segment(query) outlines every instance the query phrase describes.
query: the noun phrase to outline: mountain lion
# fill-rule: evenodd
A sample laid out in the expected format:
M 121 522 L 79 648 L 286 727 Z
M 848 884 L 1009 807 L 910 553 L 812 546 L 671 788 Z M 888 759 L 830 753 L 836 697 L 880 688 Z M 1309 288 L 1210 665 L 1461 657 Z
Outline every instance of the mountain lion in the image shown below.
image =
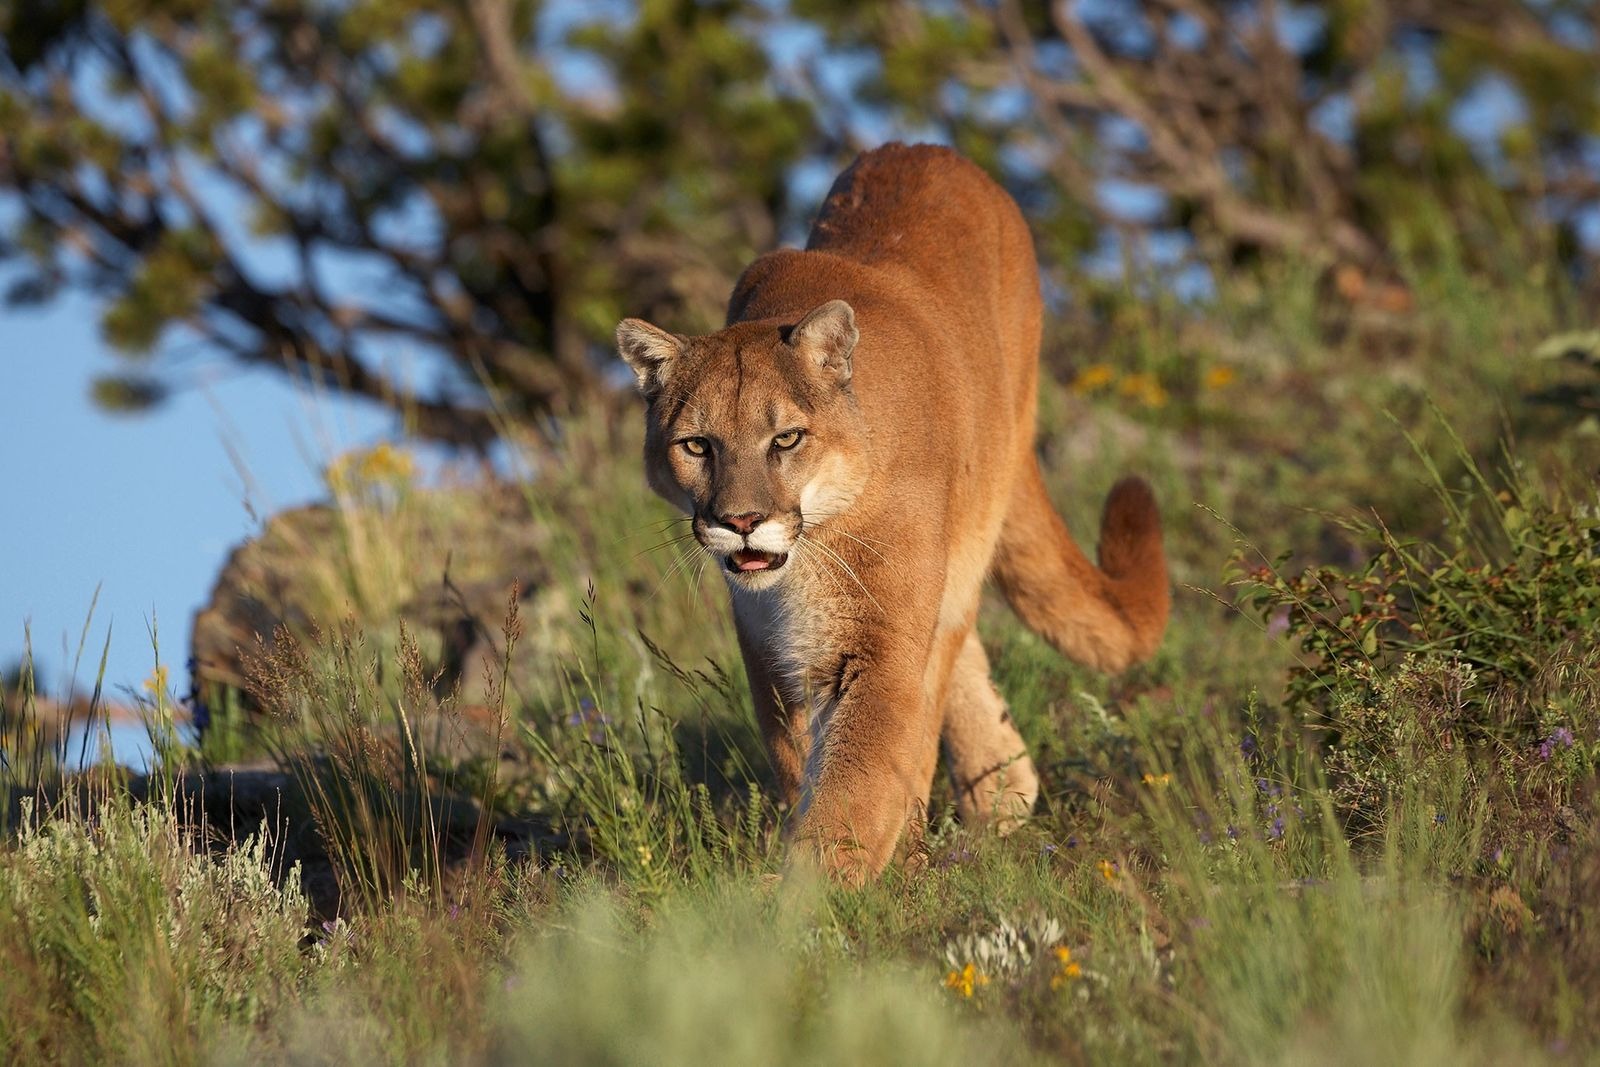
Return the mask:
M 943 147 L 890 145 L 861 155 L 834 183 L 803 251 L 784 249 L 760 257 L 741 276 L 730 299 L 726 328 L 705 337 L 678 336 L 634 318 L 618 325 L 617 344 L 648 404 L 645 461 L 651 487 L 687 514 L 695 536 L 725 575 L 757 713 L 782 793 L 797 813 L 797 838 L 834 876 L 857 883 L 881 871 L 926 806 L 941 741 L 963 819 L 1013 823 L 1028 813 L 1039 791 L 1036 772 L 995 688 L 974 626 L 984 577 L 991 574 L 1021 619 L 1071 659 L 1114 672 L 1152 654 L 1165 628 L 1170 599 L 1158 512 L 1147 484 L 1131 477 L 1114 486 L 1104 509 L 1097 567 L 1083 555 L 1049 501 L 1033 447 L 1042 304 L 1031 236 L 1014 201 L 974 165 Z

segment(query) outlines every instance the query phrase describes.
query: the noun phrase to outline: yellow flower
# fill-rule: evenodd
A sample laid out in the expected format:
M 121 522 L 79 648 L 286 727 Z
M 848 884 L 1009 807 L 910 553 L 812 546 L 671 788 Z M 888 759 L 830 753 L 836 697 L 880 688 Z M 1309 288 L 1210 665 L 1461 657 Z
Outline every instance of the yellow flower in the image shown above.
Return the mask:
M 400 483 L 409 482 L 415 473 L 415 464 L 411 455 L 396 448 L 388 442 L 383 442 L 366 452 L 361 458 L 358 470 L 361 477 L 369 482 L 388 481 Z
M 1082 968 L 1072 957 L 1070 949 L 1064 946 L 1057 946 L 1053 951 L 1059 965 L 1059 970 L 1051 979 L 1050 984 L 1051 990 L 1057 990 L 1069 983 L 1082 977 Z
M 1154 374 L 1146 372 L 1138 372 L 1125 377 L 1118 386 L 1119 393 L 1125 397 L 1135 400 L 1145 406 L 1153 408 L 1163 407 L 1167 402 L 1167 393 Z
M 1107 363 L 1094 363 L 1080 371 L 1072 383 L 1070 388 L 1076 393 L 1082 394 L 1095 391 L 1112 383 L 1116 376 L 1116 371 Z
M 159 696 L 167 691 L 168 683 L 168 669 L 166 665 L 157 665 L 144 683 L 145 690 L 153 695 Z
M 1117 879 L 1118 871 L 1117 865 L 1109 860 L 1103 859 L 1097 863 L 1097 868 L 1104 879 L 1109 882 L 1113 882 Z
M 1142 778 L 1143 783 L 1149 786 L 1156 787 L 1164 787 L 1170 784 L 1171 780 L 1171 773 L 1165 773 L 1157 775 L 1149 773 L 1145 773 Z
M 989 985 L 989 978 L 977 970 L 974 963 L 969 962 L 959 971 L 952 970 L 946 976 L 944 982 L 945 987 L 958 993 L 965 998 L 971 998 L 976 988 Z
M 1231 366 L 1218 364 L 1207 369 L 1202 380 L 1203 387 L 1207 390 L 1219 390 L 1225 388 L 1233 382 L 1236 376 L 1236 371 Z
M 387 442 L 383 442 L 369 449 L 348 452 L 336 458 L 327 468 L 326 477 L 329 486 L 337 491 L 347 490 L 354 484 L 365 485 L 392 484 L 399 487 L 409 484 L 416 475 L 415 461 L 411 455 Z

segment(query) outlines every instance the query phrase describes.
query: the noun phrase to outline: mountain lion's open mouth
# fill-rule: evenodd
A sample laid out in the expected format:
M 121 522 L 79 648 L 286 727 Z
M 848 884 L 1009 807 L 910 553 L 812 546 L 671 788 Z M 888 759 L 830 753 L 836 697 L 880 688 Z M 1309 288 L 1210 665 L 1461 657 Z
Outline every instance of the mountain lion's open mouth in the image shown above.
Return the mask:
M 742 572 L 769 571 L 781 568 L 787 562 L 787 554 L 771 553 L 749 548 L 736 551 L 726 558 L 726 565 L 729 571 L 737 573 Z

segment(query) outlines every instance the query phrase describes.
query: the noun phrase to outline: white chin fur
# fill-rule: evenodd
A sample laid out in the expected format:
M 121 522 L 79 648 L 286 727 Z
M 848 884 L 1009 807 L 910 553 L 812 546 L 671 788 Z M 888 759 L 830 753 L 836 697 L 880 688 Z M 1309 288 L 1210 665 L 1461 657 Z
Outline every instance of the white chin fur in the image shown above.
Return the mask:
M 777 570 L 763 570 L 734 572 L 727 570 L 726 566 L 722 566 L 722 572 L 728 583 L 736 589 L 751 591 L 765 590 L 774 586 L 783 580 L 792 564 L 792 560 Z

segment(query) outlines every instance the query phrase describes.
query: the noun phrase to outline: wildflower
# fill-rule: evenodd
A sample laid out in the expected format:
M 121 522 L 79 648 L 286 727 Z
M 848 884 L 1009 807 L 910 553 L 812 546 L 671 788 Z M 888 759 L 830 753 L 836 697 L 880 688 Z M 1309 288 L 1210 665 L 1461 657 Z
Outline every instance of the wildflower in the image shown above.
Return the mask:
M 949 868 L 953 866 L 963 865 L 973 859 L 975 853 L 964 847 L 957 846 L 945 853 L 937 863 L 940 868 Z
M 1114 369 L 1107 363 L 1096 363 L 1088 366 L 1078 373 L 1071 385 L 1072 392 L 1083 394 L 1092 392 L 1111 384 L 1116 376 Z
M 637 852 L 642 865 L 648 867 L 651 863 L 653 859 L 653 852 L 647 844 L 641 844 L 637 846 Z
M 144 683 L 145 690 L 154 696 L 159 696 L 167 691 L 168 683 L 168 669 L 166 665 L 158 664 Z
M 1155 787 L 1164 787 L 1170 784 L 1172 775 L 1169 773 L 1163 773 L 1159 775 L 1148 773 L 1143 775 L 1142 780 L 1145 785 Z
M 962 969 L 950 971 L 946 976 L 944 982 L 945 987 L 960 994 L 964 998 L 971 998 L 976 988 L 989 985 L 989 977 L 978 971 L 974 963 L 968 962 Z
M 1116 881 L 1119 870 L 1118 865 L 1112 861 L 1103 859 L 1098 862 L 1097 867 L 1098 871 L 1106 881 L 1111 882 Z
M 406 483 L 415 475 L 415 464 L 410 454 L 396 448 L 388 442 L 383 442 L 366 452 L 361 458 L 357 470 L 364 481 L 375 482 L 390 481 Z
M 1144 371 L 1126 376 L 1119 385 L 1118 392 L 1123 396 L 1136 401 L 1145 407 L 1158 408 L 1165 406 L 1167 402 L 1167 394 L 1155 375 Z
M 1233 382 L 1236 376 L 1236 372 L 1231 366 L 1220 364 L 1208 368 L 1203 376 L 1202 381 L 1203 388 L 1209 391 L 1219 390 L 1225 388 Z
M 577 709 L 568 715 L 565 721 L 568 726 L 585 728 L 585 733 L 589 741 L 598 744 L 605 740 L 607 731 L 612 726 L 612 718 L 598 709 L 594 702 L 588 698 L 582 698 Z
M 386 441 L 368 449 L 348 452 L 338 457 L 328 466 L 325 477 L 330 487 L 336 491 L 346 491 L 357 485 L 375 485 L 390 484 L 398 487 L 408 485 L 416 475 L 415 462 L 411 455 Z
M 1082 970 L 1080 965 L 1072 959 L 1071 950 L 1065 946 L 1058 946 L 1052 951 L 1058 962 L 1058 972 L 1050 979 L 1050 986 L 1052 990 L 1058 990 L 1069 983 L 1082 977 Z
M 1554 754 L 1557 748 L 1571 748 L 1574 744 L 1574 736 L 1567 727 L 1559 727 L 1541 742 L 1538 751 L 1541 760 L 1548 761 Z

